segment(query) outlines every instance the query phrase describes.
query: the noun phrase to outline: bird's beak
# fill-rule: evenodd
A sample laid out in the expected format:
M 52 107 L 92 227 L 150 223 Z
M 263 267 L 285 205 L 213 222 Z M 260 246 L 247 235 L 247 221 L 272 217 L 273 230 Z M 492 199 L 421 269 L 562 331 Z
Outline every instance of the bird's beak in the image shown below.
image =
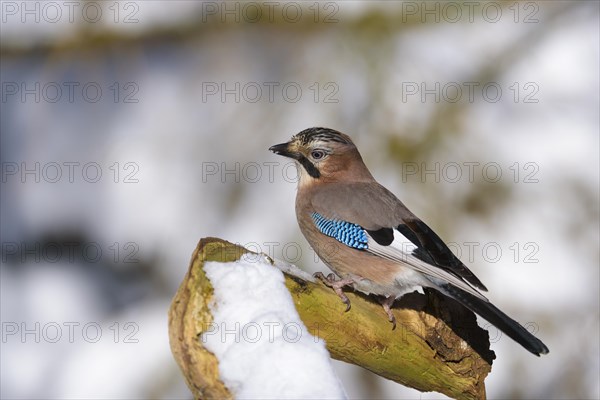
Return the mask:
M 295 159 L 297 158 L 297 153 L 294 152 L 290 150 L 290 143 L 281 143 L 283 144 L 278 144 L 270 147 L 269 150 L 276 154 Z

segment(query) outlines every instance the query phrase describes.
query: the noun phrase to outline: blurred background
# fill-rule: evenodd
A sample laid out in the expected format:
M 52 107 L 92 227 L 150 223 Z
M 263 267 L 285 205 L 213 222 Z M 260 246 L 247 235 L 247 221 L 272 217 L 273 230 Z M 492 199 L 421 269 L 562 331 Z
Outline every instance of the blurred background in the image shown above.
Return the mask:
M 489 299 L 536 333 L 550 347 L 550 355 L 537 359 L 489 326 L 496 358 L 487 382 L 488 398 L 599 398 L 599 3 L 590 1 L 426 2 L 195 2 L 191 1 L 37 2 L 2 1 L 1 48 L 1 308 L 1 398 L 182 399 L 191 398 L 168 347 L 167 310 L 200 237 L 216 236 L 294 263 L 309 271 L 325 270 L 299 232 L 294 213 L 296 173 L 292 163 L 266 150 L 308 126 L 327 126 L 351 135 L 375 177 L 440 234 L 490 289 Z M 444 398 L 434 393 L 418 393 L 355 366 L 334 362 L 350 398 Z

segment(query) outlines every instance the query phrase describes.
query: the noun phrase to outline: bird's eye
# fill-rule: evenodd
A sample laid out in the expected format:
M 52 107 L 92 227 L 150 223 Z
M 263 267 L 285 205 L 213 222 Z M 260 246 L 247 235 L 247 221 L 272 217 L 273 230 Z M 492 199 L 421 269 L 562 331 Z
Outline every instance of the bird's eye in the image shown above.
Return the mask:
M 311 153 L 311 157 L 316 160 L 319 160 L 325 157 L 325 152 L 321 150 L 313 150 Z

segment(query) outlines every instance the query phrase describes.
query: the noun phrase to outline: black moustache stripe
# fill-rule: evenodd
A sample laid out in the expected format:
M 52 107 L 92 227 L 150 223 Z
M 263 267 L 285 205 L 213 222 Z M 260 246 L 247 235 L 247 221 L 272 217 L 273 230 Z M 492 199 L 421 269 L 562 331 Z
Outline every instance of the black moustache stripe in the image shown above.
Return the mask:
M 318 179 L 321 175 L 319 171 L 315 166 L 314 164 L 309 161 L 306 157 L 302 156 L 298 157 L 298 161 L 312 178 Z

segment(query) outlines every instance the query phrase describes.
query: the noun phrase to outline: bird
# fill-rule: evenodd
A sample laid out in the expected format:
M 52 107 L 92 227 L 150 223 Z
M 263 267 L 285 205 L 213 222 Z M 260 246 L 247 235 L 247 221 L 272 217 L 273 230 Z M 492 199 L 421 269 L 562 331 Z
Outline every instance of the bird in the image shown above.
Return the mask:
M 488 289 L 454 254 L 437 234 L 402 203 L 393 193 L 377 182 L 366 166 L 356 146 L 348 135 L 329 128 L 313 127 L 297 133 L 287 142 L 269 147 L 271 152 L 294 160 L 298 170 L 297 190 L 295 208 L 298 224 L 302 233 L 319 257 L 333 272 L 326 276 L 320 271 L 314 275 L 332 288 L 346 305 L 346 311 L 350 310 L 350 302 L 342 289 L 347 287 L 378 297 L 394 330 L 396 321 L 391 309 L 396 300 L 420 287 L 433 289 L 454 299 L 498 328 L 534 355 L 547 354 L 549 350 L 545 344 L 526 329 L 495 306 L 481 293 Z

